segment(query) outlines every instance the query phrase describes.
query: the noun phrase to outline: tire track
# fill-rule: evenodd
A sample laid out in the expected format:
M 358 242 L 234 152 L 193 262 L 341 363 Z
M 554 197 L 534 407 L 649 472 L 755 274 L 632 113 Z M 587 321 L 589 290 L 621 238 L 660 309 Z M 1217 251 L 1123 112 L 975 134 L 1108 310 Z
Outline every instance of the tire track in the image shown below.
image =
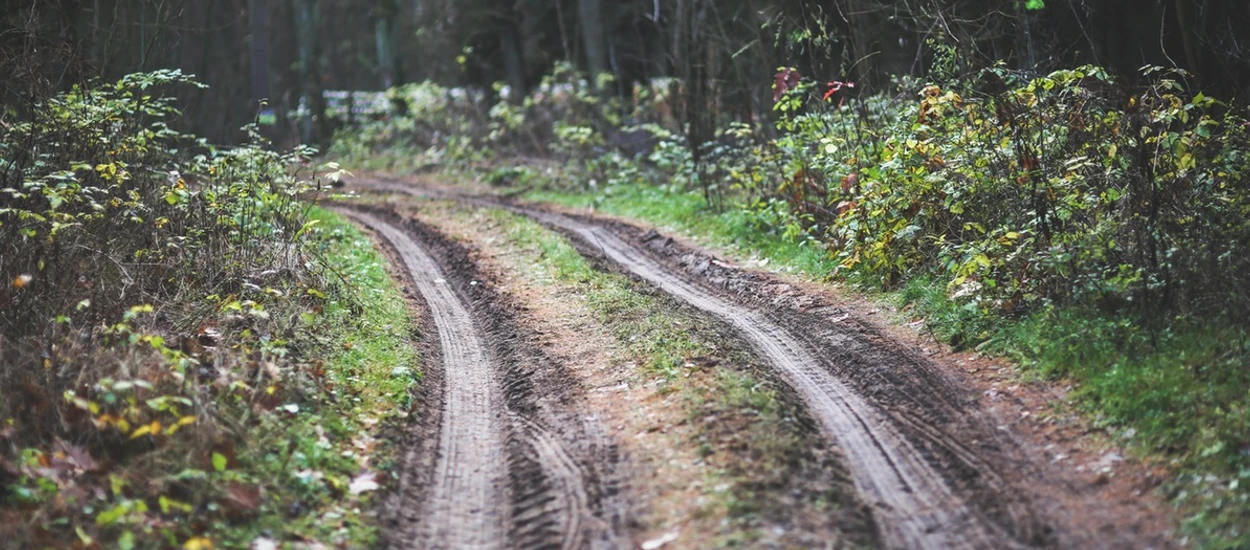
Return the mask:
M 377 232 L 394 248 L 401 258 L 413 284 L 426 302 L 438 333 L 442 354 L 444 381 L 444 402 L 433 478 L 427 489 L 416 540 L 410 541 L 413 548 L 444 547 L 492 549 L 505 548 L 509 510 L 504 506 L 508 501 L 505 443 L 499 419 L 500 404 L 493 370 L 487 357 L 485 344 L 468 310 L 446 281 L 434 260 L 404 232 L 368 213 L 342 209 L 342 213 Z
M 392 545 L 413 548 L 561 548 L 617 548 L 627 545 L 621 532 L 626 512 L 614 473 L 619 454 L 602 429 L 581 412 L 584 399 L 562 369 L 563 363 L 537 350 L 529 334 L 504 297 L 490 289 L 465 250 L 415 220 L 404 220 L 400 228 L 384 219 L 395 215 L 339 208 L 342 213 L 375 230 L 394 248 L 430 309 L 442 348 L 443 392 L 441 422 L 433 464 L 433 478 L 410 489 L 416 498 L 399 499 L 420 508 L 414 513 L 402 514 L 404 520 L 417 524 L 411 539 Z
M 768 360 L 804 401 L 825 432 L 840 446 L 860 495 L 872 508 L 884 542 L 890 548 L 927 549 L 999 549 L 1020 546 L 1004 528 L 983 520 L 965 501 L 885 412 L 872 405 L 826 369 L 823 361 L 794 335 L 767 316 L 737 304 L 688 281 L 604 227 L 588 224 L 564 215 L 529 209 L 508 207 L 547 225 L 570 233 L 595 248 L 612 262 L 668 293 L 730 325 Z
M 767 360 L 803 401 L 828 437 L 835 441 L 843 453 L 857 491 L 871 507 L 884 544 L 890 548 L 930 550 L 949 549 L 997 549 L 1026 547 L 1010 528 L 991 520 L 969 504 L 962 494 L 906 433 L 888 412 L 872 404 L 833 373 L 804 335 L 792 333 L 767 315 L 734 302 L 688 280 L 651 257 L 645 250 L 622 239 L 609 229 L 558 213 L 515 206 L 481 198 L 446 195 L 394 183 L 374 182 L 368 187 L 418 196 L 458 200 L 485 207 L 504 208 L 571 235 L 614 264 L 733 328 L 737 333 Z

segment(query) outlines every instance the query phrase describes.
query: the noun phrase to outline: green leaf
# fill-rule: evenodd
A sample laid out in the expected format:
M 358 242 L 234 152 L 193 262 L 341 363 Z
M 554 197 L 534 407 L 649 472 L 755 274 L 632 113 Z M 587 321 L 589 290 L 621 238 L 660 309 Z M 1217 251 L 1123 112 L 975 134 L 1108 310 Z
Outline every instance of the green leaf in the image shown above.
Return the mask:
M 128 506 L 126 506 L 126 502 L 123 502 L 117 505 L 112 508 L 97 515 L 95 522 L 97 526 L 106 526 L 115 523 L 123 517 L 128 510 Z
M 292 241 L 298 240 L 301 236 L 307 232 L 315 226 L 321 222 L 321 220 L 315 219 L 307 222 L 298 230 L 292 238 Z
M 212 462 L 213 466 L 216 471 L 221 472 L 225 470 L 227 466 L 228 462 L 227 457 L 220 453 L 214 452 L 212 455 Z

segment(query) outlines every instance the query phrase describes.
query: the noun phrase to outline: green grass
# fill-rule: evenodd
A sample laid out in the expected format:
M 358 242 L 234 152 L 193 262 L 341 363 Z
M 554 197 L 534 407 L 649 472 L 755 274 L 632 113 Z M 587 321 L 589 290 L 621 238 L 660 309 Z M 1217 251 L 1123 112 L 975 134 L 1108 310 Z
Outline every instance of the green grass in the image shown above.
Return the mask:
M 354 494 L 349 490 L 353 479 L 366 469 L 390 475 L 397 452 L 382 430 L 403 423 L 410 396 L 419 379 L 419 360 L 411 341 L 416 332 L 400 288 L 385 270 L 385 260 L 364 234 L 337 214 L 315 208 L 311 217 L 320 222 L 319 255 L 344 283 L 331 288 L 321 313 L 304 312 L 304 321 L 311 337 L 301 344 L 318 347 L 325 378 L 320 393 L 308 392 L 296 413 L 283 416 L 262 415 L 249 448 L 240 452 L 241 476 L 251 477 L 266 487 L 266 498 L 255 521 L 240 526 L 218 525 L 213 531 L 221 532 L 224 547 L 247 547 L 254 538 L 262 536 L 275 540 L 313 540 L 339 547 L 366 547 L 376 544 L 379 526 L 374 521 L 376 491 Z
M 643 366 L 651 375 L 663 375 L 671 381 L 683 372 L 687 358 L 711 353 L 715 351 L 692 337 L 691 327 L 696 321 L 684 315 L 675 315 L 652 297 L 634 291 L 628 277 L 597 270 L 564 239 L 532 221 L 501 211 L 493 210 L 490 216 L 502 225 L 510 240 L 519 248 L 536 250 L 538 257 L 535 266 L 541 280 L 575 286 L 597 318 L 611 329 L 616 339 L 624 345 L 632 356 L 644 358 Z
M 1088 306 L 1050 307 L 1016 320 L 985 316 L 947 298 L 943 285 L 917 279 L 890 297 L 901 305 L 913 305 L 939 338 L 977 344 L 981 351 L 1013 359 L 1024 371 L 1073 383 L 1072 401 L 1097 427 L 1130 444 L 1138 455 L 1169 465 L 1177 474 L 1164 488 L 1186 515 L 1186 533 L 1202 548 L 1250 548 L 1250 460 L 1250 333 L 1234 325 L 1187 319 L 1147 326 L 1132 316 L 1103 314 Z
M 946 281 L 917 278 L 888 293 L 864 288 L 871 298 L 893 303 L 922 318 L 937 337 L 959 348 L 971 348 L 1012 359 L 1024 372 L 1073 382 L 1073 404 L 1097 426 L 1130 445 L 1138 455 L 1167 463 L 1177 474 L 1164 488 L 1185 516 L 1184 532 L 1199 548 L 1250 548 L 1250 410 L 1250 334 L 1245 329 L 1213 320 L 1162 320 L 1151 327 L 1125 315 L 1109 315 L 1086 306 L 1051 307 L 1018 319 L 988 313 L 948 297 Z M 732 208 L 724 212 L 711 211 L 700 194 L 640 185 L 612 188 L 599 195 L 542 191 L 526 194 L 528 200 L 578 207 L 595 207 L 599 212 L 645 221 L 689 236 L 741 258 L 768 258 L 770 268 L 802 273 L 816 280 L 831 280 L 837 263 L 813 241 L 789 238 L 766 213 Z M 854 280 L 835 280 L 857 286 Z
M 360 230 L 336 214 L 317 209 L 311 217 L 322 220 L 322 232 L 330 243 L 323 257 L 348 283 L 345 297 L 331 301 L 326 309 L 326 325 L 335 331 L 331 337 L 351 346 L 341 346 L 330 362 L 331 370 L 341 383 L 348 384 L 358 395 L 353 401 L 354 411 L 363 412 L 389 411 L 396 405 L 407 409 L 411 389 L 419 377 L 416 353 L 410 341 L 416 330 L 399 283 L 392 279 L 385 268 L 387 261 Z M 350 307 L 349 302 L 354 302 L 358 307 Z
M 838 263 L 813 239 L 787 238 L 782 228 L 757 214 L 732 208 L 719 212 L 709 208 L 702 195 L 661 186 L 631 185 L 608 188 L 600 195 L 536 191 L 528 193 L 523 197 L 530 201 L 551 203 L 574 207 L 594 207 L 597 211 L 612 215 L 642 220 L 704 240 L 708 244 L 735 252 L 740 256 L 766 258 L 773 267 L 822 278 L 833 272 Z

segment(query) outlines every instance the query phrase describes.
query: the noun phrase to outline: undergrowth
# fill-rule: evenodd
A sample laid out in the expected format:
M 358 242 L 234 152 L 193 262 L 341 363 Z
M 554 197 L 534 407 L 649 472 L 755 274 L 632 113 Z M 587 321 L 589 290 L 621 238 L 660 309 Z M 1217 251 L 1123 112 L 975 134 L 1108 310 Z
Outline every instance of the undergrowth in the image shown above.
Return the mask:
M 308 149 L 276 153 L 253 131 L 250 145 L 219 149 L 168 126 L 179 115 L 168 95 L 172 87 L 197 85 L 176 70 L 131 75 L 115 84 L 77 87 L 32 108 L 30 120 L 5 125 L 0 144 L 0 399 L 0 535 L 17 547 L 237 547 L 295 540 L 357 545 L 373 537 L 365 502 L 380 482 L 370 463 L 379 422 L 403 405 L 413 376 L 391 370 L 412 362 L 410 354 L 378 340 L 408 335 L 402 310 L 363 310 L 368 305 L 399 303 L 381 270 L 379 258 L 350 253 L 341 240 L 364 238 L 323 213 L 312 215 L 300 195 L 338 177 L 333 165 L 314 170 Z M 390 295 L 380 300 L 350 280 L 358 278 Z

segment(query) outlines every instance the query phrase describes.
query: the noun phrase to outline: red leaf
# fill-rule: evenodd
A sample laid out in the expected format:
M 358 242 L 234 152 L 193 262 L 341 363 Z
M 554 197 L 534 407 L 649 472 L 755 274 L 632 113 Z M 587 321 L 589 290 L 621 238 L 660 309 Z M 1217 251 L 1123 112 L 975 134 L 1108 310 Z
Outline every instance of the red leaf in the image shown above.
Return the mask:
M 795 68 L 783 68 L 776 73 L 773 86 L 774 102 L 779 101 L 782 96 L 787 91 L 796 87 L 800 81 L 800 74 Z
M 853 189 L 858 187 L 858 177 L 857 173 L 851 173 L 843 178 L 841 182 L 841 188 L 844 193 L 849 193 Z
M 830 81 L 827 84 L 827 90 L 823 96 L 823 99 L 827 101 L 831 97 L 837 92 L 844 88 L 854 88 L 855 84 L 852 82 Z M 839 106 L 841 106 L 840 102 Z

